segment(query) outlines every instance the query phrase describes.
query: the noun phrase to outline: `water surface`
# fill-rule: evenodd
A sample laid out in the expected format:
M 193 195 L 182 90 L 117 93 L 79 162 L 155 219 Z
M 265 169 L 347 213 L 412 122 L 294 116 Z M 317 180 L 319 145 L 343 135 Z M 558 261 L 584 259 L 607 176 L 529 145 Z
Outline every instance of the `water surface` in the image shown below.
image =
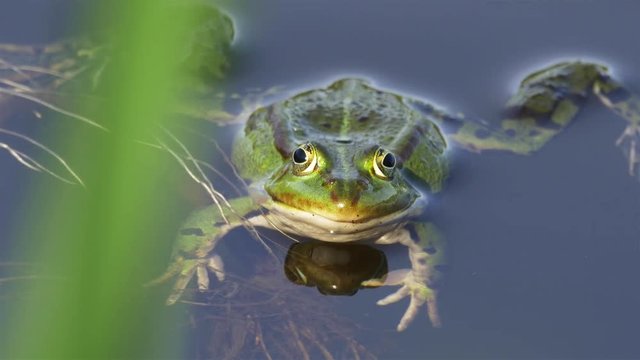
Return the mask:
M 640 321 L 640 182 L 626 175 L 626 161 L 613 143 L 626 124 L 594 102 L 587 105 L 575 123 L 535 155 L 527 157 L 498 153 L 471 154 L 452 150 L 452 174 L 442 194 L 434 195 L 427 215 L 448 238 L 452 262 L 440 299 L 444 328 L 432 329 L 424 313 L 401 335 L 393 331 L 406 306 L 406 301 L 381 308 L 374 303 L 392 290 L 388 289 L 363 290 L 353 297 L 326 298 L 313 289 L 302 289 L 332 306 L 340 317 L 350 318 L 366 330 L 358 334 L 361 343 L 383 358 L 639 358 L 640 350 L 637 338 Z M 640 49 L 635 45 L 640 31 L 640 3 L 632 0 L 604 1 L 320 1 L 269 0 L 256 3 L 243 2 L 253 10 L 249 16 L 231 6 L 227 9 L 238 18 L 239 38 L 236 43 L 237 59 L 229 80 L 234 89 L 283 85 L 286 93 L 328 84 L 334 79 L 350 74 L 371 79 L 375 85 L 424 98 L 448 109 L 498 121 L 500 109 L 521 78 L 533 70 L 563 58 L 597 60 L 612 66 L 615 76 L 640 93 Z M 38 2 L 16 2 L 2 6 L 1 20 L 11 12 L 35 21 L 26 27 L 19 22 L 0 21 L 0 41 L 50 41 L 49 11 Z M 1 160 L 0 250 L 7 244 L 7 213 L 19 206 L 25 194 L 15 195 L 15 179 L 33 175 L 2 156 Z M 405 250 L 394 246 L 387 253 L 391 267 L 406 267 Z M 206 344 L 196 342 L 187 356 L 203 356 Z M 246 245 L 255 256 L 265 256 L 259 246 Z M 233 233 L 227 242 L 241 241 L 247 235 Z M 29 7 L 28 16 L 21 7 Z M 39 9 L 36 17 L 30 9 Z

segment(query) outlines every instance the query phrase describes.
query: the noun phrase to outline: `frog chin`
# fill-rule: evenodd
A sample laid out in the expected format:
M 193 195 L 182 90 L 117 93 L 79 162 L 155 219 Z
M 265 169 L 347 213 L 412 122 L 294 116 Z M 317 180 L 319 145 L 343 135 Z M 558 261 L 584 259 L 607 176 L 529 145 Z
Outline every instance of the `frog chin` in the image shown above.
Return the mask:
M 406 223 L 408 217 L 418 215 L 427 203 L 422 198 L 420 201 L 415 201 L 405 208 L 391 213 L 362 219 L 357 217 L 346 217 L 342 214 L 315 212 L 299 209 L 277 201 L 271 201 L 262 205 L 270 211 L 266 216 L 272 226 L 287 233 L 330 242 L 345 242 L 369 239 L 375 239 Z

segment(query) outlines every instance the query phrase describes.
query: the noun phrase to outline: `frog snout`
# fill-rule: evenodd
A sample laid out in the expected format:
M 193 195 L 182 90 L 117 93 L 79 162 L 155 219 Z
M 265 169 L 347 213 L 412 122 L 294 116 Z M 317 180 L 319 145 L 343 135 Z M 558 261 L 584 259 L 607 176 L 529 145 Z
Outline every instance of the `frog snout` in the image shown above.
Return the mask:
M 343 179 L 334 177 L 327 180 L 327 185 L 329 189 L 332 202 L 339 208 L 352 207 L 357 204 L 362 194 L 368 187 L 368 182 L 363 179 Z

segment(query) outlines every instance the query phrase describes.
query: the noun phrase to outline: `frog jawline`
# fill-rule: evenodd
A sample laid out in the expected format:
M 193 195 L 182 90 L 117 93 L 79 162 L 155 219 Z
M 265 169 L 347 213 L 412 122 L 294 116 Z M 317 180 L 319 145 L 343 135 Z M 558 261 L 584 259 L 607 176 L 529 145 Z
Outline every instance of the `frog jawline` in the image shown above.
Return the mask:
M 404 224 L 408 217 L 419 214 L 424 207 L 425 201 L 415 201 L 411 206 L 404 209 L 385 216 L 374 218 L 360 222 L 334 220 L 321 215 L 295 208 L 279 202 L 271 201 L 263 206 L 270 211 L 265 217 L 273 227 L 289 234 L 302 236 L 319 240 L 333 242 L 345 242 L 369 239 L 375 239 L 387 233 Z

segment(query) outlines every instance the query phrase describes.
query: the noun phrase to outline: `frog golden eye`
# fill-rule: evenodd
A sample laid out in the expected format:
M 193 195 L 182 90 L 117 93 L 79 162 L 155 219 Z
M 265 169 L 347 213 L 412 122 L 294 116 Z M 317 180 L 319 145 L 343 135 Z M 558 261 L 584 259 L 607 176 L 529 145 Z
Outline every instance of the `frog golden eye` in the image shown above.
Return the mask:
M 391 177 L 397 162 L 394 154 L 390 152 L 383 149 L 377 149 L 373 163 L 373 170 L 375 175 L 381 178 L 386 179 Z
M 314 171 L 317 165 L 317 158 L 315 149 L 313 145 L 308 143 L 302 145 L 295 150 L 292 154 L 292 160 L 294 164 L 294 173 L 298 175 L 305 175 L 309 174 Z

